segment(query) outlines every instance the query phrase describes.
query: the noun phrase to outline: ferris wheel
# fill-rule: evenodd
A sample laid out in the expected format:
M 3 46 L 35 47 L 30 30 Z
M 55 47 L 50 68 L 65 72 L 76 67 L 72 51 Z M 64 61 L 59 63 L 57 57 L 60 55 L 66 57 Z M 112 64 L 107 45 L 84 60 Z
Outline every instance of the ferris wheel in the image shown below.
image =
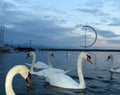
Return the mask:
M 85 43 L 84 41 L 84 45 L 80 45 L 80 47 L 85 48 L 86 48 L 90 47 L 94 45 L 97 39 L 97 34 L 96 30 L 92 27 L 87 25 L 83 25 L 85 26 L 82 26 L 82 30 L 85 32 L 84 39 Z M 87 35 L 91 33 L 91 38 L 86 37 L 89 36 Z M 89 40 L 90 39 L 92 40 Z

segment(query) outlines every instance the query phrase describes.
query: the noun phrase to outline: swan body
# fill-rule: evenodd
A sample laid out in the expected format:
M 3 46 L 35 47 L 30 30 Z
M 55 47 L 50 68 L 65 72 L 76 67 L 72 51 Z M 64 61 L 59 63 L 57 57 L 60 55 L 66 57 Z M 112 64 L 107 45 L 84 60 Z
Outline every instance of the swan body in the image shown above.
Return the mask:
M 65 74 L 60 72 L 55 72 L 57 71 L 53 72 L 55 71 L 50 69 L 52 68 L 48 69 L 45 69 L 41 71 L 38 72 L 40 73 L 35 74 L 35 71 L 33 74 L 40 76 L 43 76 L 50 85 L 57 87 L 69 89 L 79 89 L 82 87 L 78 87 L 80 86 L 79 83 L 78 83 L 70 77 L 69 76 Z M 83 85 L 82 88 L 84 88 L 87 86 Z
M 77 65 L 78 69 L 77 67 L 78 71 L 78 74 L 80 83 L 79 83 L 74 80 L 69 76 L 64 73 L 57 72 L 51 71 L 51 68 L 41 70 L 40 72 L 39 70 L 39 74 L 45 78 L 46 80 L 50 85 L 62 88 L 71 89 L 85 89 L 86 87 L 85 81 L 83 76 L 82 69 L 82 63 L 83 59 L 85 59 L 89 61 L 91 64 L 91 58 L 92 57 L 88 56 L 88 54 L 84 52 L 82 53 L 78 56 L 78 63 L 77 61 L 78 64 Z
M 120 67 L 119 69 L 115 69 L 113 68 L 114 64 L 114 56 L 113 55 L 109 55 L 107 60 L 110 60 L 111 61 L 110 66 L 110 72 L 119 73 L 120 73 Z
M 43 62 L 37 61 L 39 62 L 36 62 L 33 68 L 38 69 L 44 69 L 49 68 L 49 66 Z M 27 63 L 24 63 L 28 66 L 31 67 L 31 64 Z
M 57 69 L 52 67 L 52 65 L 50 65 L 51 63 L 49 59 L 50 59 L 50 56 L 53 56 L 52 53 L 49 53 L 49 56 L 48 56 L 48 64 L 49 64 L 47 68 L 41 68 L 42 66 L 41 64 L 38 65 L 41 66 L 39 69 L 41 68 L 41 69 L 46 69 L 49 68 L 49 69 L 51 72 L 61 72 L 61 73 L 66 73 L 69 72 L 70 70 L 65 71 L 61 69 Z M 35 65 L 36 63 L 35 63 L 36 55 L 35 55 L 35 52 L 31 51 L 28 53 L 29 57 L 32 57 L 31 70 L 30 71 L 31 71 L 31 74 L 34 74 L 34 75 L 41 75 L 41 74 L 39 74 L 39 72 L 35 72 L 35 71 L 33 71 L 34 66 L 37 66 L 37 65 Z M 44 64 L 43 62 L 42 64 Z M 47 64 L 46 65 L 47 65 Z M 50 69 L 51 68 L 51 69 Z
M 26 66 L 22 65 L 16 65 L 18 66 L 14 66 L 12 69 L 11 68 L 7 74 L 5 82 L 5 87 L 6 95 L 16 95 L 13 89 L 12 84 L 13 79 L 16 74 L 20 74 L 25 80 L 26 78 L 27 83 L 30 84 L 30 77 L 29 70 Z
M 48 69 L 44 69 L 39 71 L 33 71 L 32 74 L 35 75 L 42 77 L 44 77 L 47 73 L 47 75 L 50 74 L 51 75 L 55 73 L 56 74 L 60 73 L 64 73 L 65 74 L 69 72 L 70 70 L 65 71 L 61 69 L 53 68 L 46 68 Z
M 116 73 L 120 73 L 120 69 L 113 69 L 109 71 Z

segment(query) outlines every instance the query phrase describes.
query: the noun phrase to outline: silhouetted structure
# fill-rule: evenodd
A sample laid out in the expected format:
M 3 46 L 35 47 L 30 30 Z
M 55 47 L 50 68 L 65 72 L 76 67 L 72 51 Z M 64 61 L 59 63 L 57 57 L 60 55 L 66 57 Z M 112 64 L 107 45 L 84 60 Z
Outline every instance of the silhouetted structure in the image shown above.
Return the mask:
M 24 47 L 18 47 L 13 50 L 18 51 L 35 51 L 35 49 L 34 48 Z
M 86 51 L 99 52 L 120 52 L 120 49 L 74 49 L 60 48 L 42 48 L 38 50 L 45 51 Z

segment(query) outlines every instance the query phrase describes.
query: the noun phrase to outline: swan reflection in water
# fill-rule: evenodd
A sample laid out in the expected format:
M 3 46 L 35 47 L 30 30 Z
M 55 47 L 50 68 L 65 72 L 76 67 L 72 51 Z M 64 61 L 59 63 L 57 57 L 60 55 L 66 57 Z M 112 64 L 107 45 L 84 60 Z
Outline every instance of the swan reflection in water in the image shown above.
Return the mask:
M 37 80 L 36 82 L 36 78 L 38 78 L 36 76 L 32 76 L 31 81 L 31 87 L 28 87 L 27 92 L 31 95 L 36 95 L 38 93 L 41 95 L 42 94 L 47 95 L 51 94 L 49 95 L 85 95 L 86 94 L 85 89 L 66 89 L 53 86 L 52 86 L 47 82 L 44 81 L 44 79 L 38 81 L 41 83 L 39 85 Z M 43 89 L 44 87 L 45 91 L 40 90 L 41 89 Z M 39 90 L 38 89 L 39 86 Z
M 110 80 L 114 79 L 113 78 L 113 72 L 110 72 Z
M 53 93 L 56 94 L 56 93 L 59 94 L 57 93 L 62 94 L 77 95 L 85 95 L 85 89 L 66 89 L 52 86 L 47 82 L 43 85 L 50 93 L 51 91 L 52 95 Z

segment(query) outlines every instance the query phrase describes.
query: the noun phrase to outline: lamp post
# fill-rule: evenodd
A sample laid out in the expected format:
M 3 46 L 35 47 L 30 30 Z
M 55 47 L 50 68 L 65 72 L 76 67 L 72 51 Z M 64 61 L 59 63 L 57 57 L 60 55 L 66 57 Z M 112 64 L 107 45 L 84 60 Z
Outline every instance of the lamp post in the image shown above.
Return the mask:
M 30 39 L 30 49 L 31 47 L 32 39 L 31 41 Z

